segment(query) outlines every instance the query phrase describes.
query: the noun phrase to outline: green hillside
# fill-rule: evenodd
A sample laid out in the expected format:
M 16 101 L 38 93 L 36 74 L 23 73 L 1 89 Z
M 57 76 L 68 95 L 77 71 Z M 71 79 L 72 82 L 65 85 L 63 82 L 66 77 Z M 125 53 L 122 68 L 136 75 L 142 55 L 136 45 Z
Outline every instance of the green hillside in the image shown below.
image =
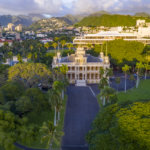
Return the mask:
M 141 17 L 132 16 L 128 15 L 124 15 L 114 14 L 115 15 L 103 14 L 105 15 L 97 16 L 90 16 L 83 18 L 80 22 L 75 25 L 78 26 L 104 26 L 109 27 L 124 26 L 135 26 L 136 24 L 136 20 L 139 19 L 145 19 L 149 21 L 150 21 L 150 19 L 149 18 Z

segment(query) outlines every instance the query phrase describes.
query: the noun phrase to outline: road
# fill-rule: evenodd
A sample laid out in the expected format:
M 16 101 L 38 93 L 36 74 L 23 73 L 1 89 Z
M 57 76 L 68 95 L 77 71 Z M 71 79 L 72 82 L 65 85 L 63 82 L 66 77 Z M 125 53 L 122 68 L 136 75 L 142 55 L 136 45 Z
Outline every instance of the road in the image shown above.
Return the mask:
M 94 96 L 89 87 L 76 87 L 72 85 L 73 86 L 69 86 L 67 92 L 68 97 L 66 113 L 65 117 L 64 130 L 65 134 L 62 141 L 62 149 L 65 150 L 86 150 L 88 149 L 87 146 L 85 139 L 85 137 L 89 130 L 90 130 L 92 121 L 94 120 L 99 110 L 99 106 L 95 96 Z

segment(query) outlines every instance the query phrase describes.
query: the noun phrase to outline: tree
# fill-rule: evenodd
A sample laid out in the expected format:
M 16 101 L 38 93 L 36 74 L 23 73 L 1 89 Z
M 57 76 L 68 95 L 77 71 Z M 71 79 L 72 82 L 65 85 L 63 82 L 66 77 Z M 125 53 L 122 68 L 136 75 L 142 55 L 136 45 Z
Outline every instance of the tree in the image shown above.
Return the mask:
M 18 53 L 17 58 L 20 64 L 21 63 L 23 62 L 22 58 L 20 54 L 19 55 Z
M 121 81 L 120 77 L 116 77 L 115 80 L 115 81 L 117 85 L 117 92 L 118 90 L 118 85 L 119 85 Z
M 19 100 L 17 100 L 15 104 L 16 106 L 16 110 L 19 115 L 21 115 L 31 111 L 33 108 L 32 104 L 29 97 L 25 96 L 21 96 L 23 97 L 19 98 Z
M 129 71 L 130 67 L 131 66 L 125 65 L 126 66 L 122 67 L 122 71 L 124 72 L 125 76 L 125 88 L 124 89 L 126 94 L 127 86 L 127 82 L 126 84 L 127 80 L 126 82 L 127 78 L 127 72 Z
M 61 72 L 63 76 L 63 81 L 64 79 L 65 78 L 68 71 L 68 66 L 67 65 L 63 65 L 58 69 L 60 69 L 60 73 Z
M 32 51 L 34 49 L 33 45 L 30 45 L 30 50 Z
M 116 102 L 117 98 L 116 95 L 116 91 L 112 88 L 107 86 L 105 87 L 101 90 L 101 93 L 97 96 L 100 101 L 102 101 L 104 107 L 106 104 L 110 104 Z
M 14 66 L 10 67 L 8 73 L 8 77 L 9 81 L 16 80 L 20 80 L 24 82 L 28 87 L 36 86 L 40 83 L 42 84 L 43 80 L 44 82 L 46 78 L 47 80 L 47 84 L 48 84 L 50 77 L 51 73 L 49 69 L 43 64 L 37 63 L 23 63 L 21 64 L 17 64 Z
M 150 136 L 149 115 L 149 109 L 150 103 L 149 101 L 147 102 L 135 102 L 135 103 L 124 106 L 122 106 L 118 104 L 113 104 L 101 109 L 94 122 L 93 123 L 93 127 L 91 131 L 90 130 L 86 138 L 88 143 L 89 147 L 90 150 L 100 150 L 98 149 L 107 150 L 140 150 L 144 149 L 145 150 L 149 150 L 150 145 L 149 140 L 150 140 Z
M 50 48 L 50 43 L 47 42 L 44 46 L 48 51 L 49 46 Z
M 15 150 L 16 148 L 14 144 L 14 143 L 19 141 L 22 142 L 26 140 L 31 140 L 32 136 L 33 135 L 29 133 L 34 133 L 33 132 L 34 127 L 33 129 L 32 127 L 32 132 L 30 127 L 27 127 L 27 122 L 29 121 L 25 118 L 20 119 L 18 116 L 16 116 L 12 113 L 8 111 L 0 110 L 0 146 L 2 147 L 6 150 Z M 29 132 L 26 132 L 27 131 Z
M 142 70 L 144 67 L 143 63 L 141 62 L 140 62 L 136 64 L 137 71 L 137 75 L 136 88 L 138 88 L 140 82 L 140 78 L 142 75 Z
M 72 45 L 74 44 L 71 43 L 67 44 L 68 49 L 71 50 L 71 48 L 74 46 Z
M 60 42 L 62 46 L 62 51 L 63 49 L 66 44 L 66 42 L 67 41 L 63 40 Z
M 13 53 L 12 52 L 8 52 L 8 57 L 10 61 L 10 64 L 13 57 Z
M 59 114 L 60 116 L 59 111 L 61 109 L 62 103 L 61 97 L 58 89 L 51 88 L 53 89 L 49 90 L 48 94 L 49 96 L 49 102 L 52 107 L 52 109 L 53 107 L 55 111 L 54 116 L 54 126 L 58 125 L 57 124 L 58 119 L 59 121 Z
M 41 140 L 42 142 L 46 142 L 48 147 L 49 147 L 50 150 L 52 149 L 53 144 L 58 145 L 59 142 L 58 141 L 62 139 L 60 139 L 63 134 L 63 132 L 61 132 L 57 131 L 56 127 L 54 126 L 52 122 L 48 121 L 49 122 L 44 122 L 40 130 L 40 131 L 42 135 Z
M 52 46 L 53 46 L 55 50 L 55 55 L 56 53 L 56 49 L 58 45 L 57 43 L 53 43 Z
M 5 101 L 5 103 L 11 101 L 17 101 L 19 97 L 23 94 L 23 92 L 25 89 L 24 85 L 20 82 L 16 81 L 14 82 L 9 82 L 3 85 L 0 89 L 0 90 L 3 94 Z
M 99 88 L 100 90 L 104 88 L 104 87 L 109 85 L 108 80 L 106 77 L 105 77 L 101 78 L 101 79 L 99 83 Z
M 147 71 L 150 70 L 150 66 L 147 62 L 147 64 L 144 64 L 145 72 L 145 81 L 147 78 Z

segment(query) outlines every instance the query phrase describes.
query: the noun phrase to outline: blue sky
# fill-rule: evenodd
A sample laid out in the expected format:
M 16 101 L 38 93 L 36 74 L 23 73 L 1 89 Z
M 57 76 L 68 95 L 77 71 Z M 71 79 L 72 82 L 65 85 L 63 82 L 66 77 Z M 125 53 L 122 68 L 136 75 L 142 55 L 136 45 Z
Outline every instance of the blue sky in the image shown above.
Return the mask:
M 67 14 L 82 14 L 91 13 L 97 11 L 103 10 L 115 13 L 132 14 L 136 12 L 146 12 L 150 13 L 150 0 L 0 0 L 0 14 L 12 14 L 16 15 L 21 14 L 25 14 L 34 13 L 45 14 L 53 16 L 59 16 Z

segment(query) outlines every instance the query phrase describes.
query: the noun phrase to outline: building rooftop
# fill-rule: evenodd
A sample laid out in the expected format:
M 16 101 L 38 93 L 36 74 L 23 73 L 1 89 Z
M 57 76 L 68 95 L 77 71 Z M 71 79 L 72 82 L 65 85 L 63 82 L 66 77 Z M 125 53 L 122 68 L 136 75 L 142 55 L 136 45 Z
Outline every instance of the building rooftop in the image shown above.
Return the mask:
M 100 57 L 95 57 L 88 54 L 84 56 L 87 57 L 87 63 L 93 63 L 102 62 L 102 59 L 98 58 Z M 60 63 L 69 63 L 74 62 L 76 56 L 75 55 L 71 55 L 66 57 L 61 57 Z M 69 58 L 72 57 L 71 59 Z
M 109 36 L 123 36 L 121 37 L 126 36 L 137 36 L 131 33 L 121 33 L 117 31 L 102 31 L 96 34 L 88 34 L 84 36 L 88 37 L 92 37 L 93 35 L 93 37 L 98 36 L 106 36 L 104 37 Z

